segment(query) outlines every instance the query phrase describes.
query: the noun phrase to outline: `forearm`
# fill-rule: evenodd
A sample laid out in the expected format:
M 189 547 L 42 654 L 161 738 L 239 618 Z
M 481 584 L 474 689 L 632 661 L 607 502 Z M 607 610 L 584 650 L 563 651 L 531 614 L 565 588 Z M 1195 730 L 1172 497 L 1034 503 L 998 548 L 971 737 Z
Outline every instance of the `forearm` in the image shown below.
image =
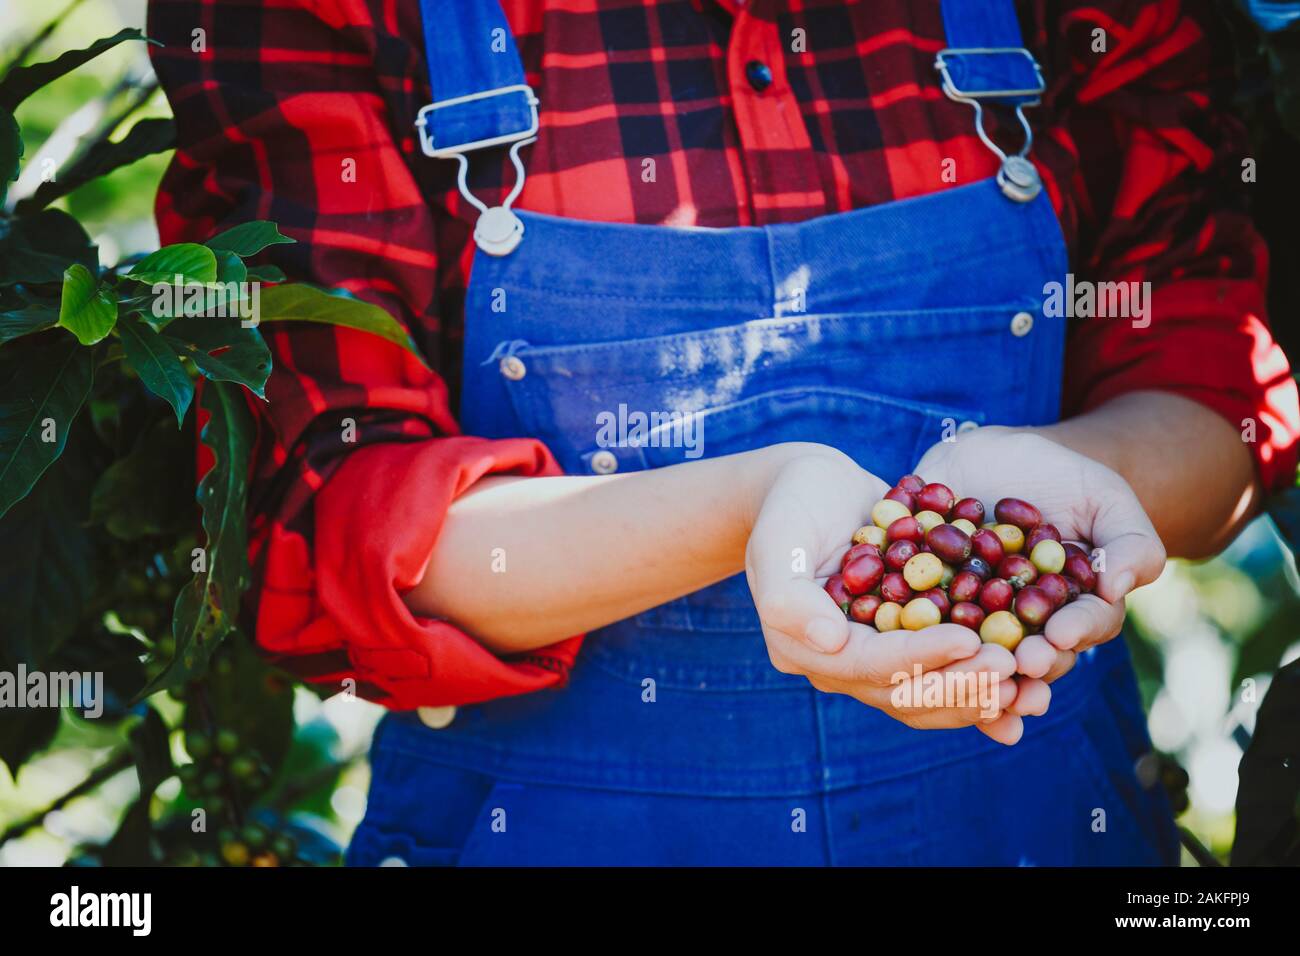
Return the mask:
M 1151 519 L 1170 556 L 1197 558 L 1212 555 L 1227 545 L 1258 510 L 1261 492 L 1250 451 L 1238 430 L 1213 410 L 1181 396 L 1155 390 L 1122 395 L 1080 416 L 1036 431 L 1115 470 L 1128 481 Z
M 617 621 L 743 571 L 745 544 L 762 494 L 782 465 L 801 455 L 830 452 L 816 445 L 784 444 L 746 453 L 696 461 L 661 469 L 605 477 L 489 478 L 452 504 L 420 584 L 406 595 L 407 605 L 418 614 L 448 619 L 500 655 L 528 650 Z

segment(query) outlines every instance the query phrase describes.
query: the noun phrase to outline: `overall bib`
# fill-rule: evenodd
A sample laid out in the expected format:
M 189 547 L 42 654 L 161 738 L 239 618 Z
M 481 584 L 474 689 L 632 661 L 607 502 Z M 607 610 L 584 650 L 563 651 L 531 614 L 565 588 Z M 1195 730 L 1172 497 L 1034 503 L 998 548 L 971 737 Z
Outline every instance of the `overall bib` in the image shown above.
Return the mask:
M 972 729 L 918 732 L 846 696 L 824 694 L 772 668 L 743 574 L 590 634 L 565 688 L 459 708 L 449 726 L 431 730 L 412 713 L 388 714 L 375 736 L 369 807 L 348 852 L 349 864 L 739 864 L 1056 865 L 1177 863 L 1177 836 L 1164 794 L 1139 784 L 1134 762 L 1151 747 L 1123 639 L 1088 652 L 1053 688 L 1052 708 L 1010 749 Z M 620 445 L 600 440 L 600 415 L 680 412 L 700 431 L 703 455 L 719 456 L 795 439 L 834 445 L 889 483 L 908 472 L 948 427 L 1050 424 L 1059 414 L 1065 324 L 1042 316 L 1043 283 L 1064 278 L 1067 252 L 1053 208 L 1025 155 L 1005 157 L 1000 176 L 933 194 L 793 224 L 708 230 L 585 222 L 496 207 L 482 214 L 466 307 L 462 415 L 468 435 L 538 437 L 570 474 L 604 474 L 672 465 L 699 453 L 667 432 Z M 496 0 L 422 0 L 435 101 L 418 125 L 427 154 L 458 159 L 465 194 L 465 147 L 509 145 L 522 186 L 518 148 L 537 131 L 536 104 Z M 949 49 L 938 58 L 945 93 L 977 108 L 988 100 L 1015 109 L 1035 103 L 1042 76 L 1023 46 L 1012 0 L 945 0 L 943 11 Z M 497 29 L 509 43 L 505 55 L 488 50 Z

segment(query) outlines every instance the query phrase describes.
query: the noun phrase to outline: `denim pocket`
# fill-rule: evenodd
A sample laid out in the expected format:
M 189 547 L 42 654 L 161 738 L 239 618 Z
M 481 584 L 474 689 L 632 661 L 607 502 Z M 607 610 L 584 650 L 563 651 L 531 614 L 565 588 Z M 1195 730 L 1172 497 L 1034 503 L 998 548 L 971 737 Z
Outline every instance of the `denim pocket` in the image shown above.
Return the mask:
M 810 442 L 834 446 L 889 483 L 912 469 L 926 448 L 962 427 L 983 424 L 1021 400 L 1004 353 L 1009 307 L 780 317 L 673 335 L 559 346 L 512 343 L 506 389 L 524 432 L 544 441 L 568 473 L 605 473 L 662 467 L 705 457 L 719 457 L 784 442 Z M 730 632 L 756 632 L 758 623 L 743 574 L 638 615 L 637 624 L 660 629 Z M 940 374 L 946 368 L 960 369 L 960 374 Z

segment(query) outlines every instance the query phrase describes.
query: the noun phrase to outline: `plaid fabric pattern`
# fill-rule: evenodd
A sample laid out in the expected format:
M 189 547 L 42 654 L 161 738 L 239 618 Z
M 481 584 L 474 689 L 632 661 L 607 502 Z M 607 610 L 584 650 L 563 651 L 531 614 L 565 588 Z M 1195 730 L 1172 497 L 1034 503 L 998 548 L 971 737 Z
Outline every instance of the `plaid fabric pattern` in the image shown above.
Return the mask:
M 197 240 L 238 221 L 267 217 L 299 241 L 266 254 L 293 278 L 342 288 L 386 308 L 407 326 L 437 374 L 375 338 L 327 327 L 266 328 L 276 365 L 261 418 L 251 520 L 257 577 L 249 618 L 263 647 L 322 683 L 356 677 L 364 694 L 396 707 L 462 702 L 554 684 L 576 652 L 576 640 L 519 661 L 497 661 L 449 624 L 411 619 L 394 590 L 415 584 L 444 512 L 469 476 L 492 472 L 549 473 L 555 465 L 536 444 L 455 438 L 461 332 L 475 212 L 455 190 L 455 162 L 428 160 L 420 151 L 412 121 L 430 98 L 417 0 L 150 0 L 148 29 L 153 62 L 177 116 L 180 144 L 157 201 L 163 241 Z M 971 108 L 944 98 L 932 65 L 945 39 L 938 2 L 878 0 L 503 0 L 529 77 L 543 104 L 540 140 L 522 151 L 529 172 L 520 207 L 580 219 L 715 227 L 785 222 L 917 196 L 993 175 L 998 161 L 975 136 Z M 1207 0 L 1021 1 L 1018 7 L 1026 39 L 1051 84 L 1042 105 L 1031 110 L 1037 161 L 1081 279 L 1152 281 L 1155 320 L 1142 332 L 1115 321 L 1078 322 L 1067 353 L 1067 412 L 1140 387 L 1175 390 L 1213 407 L 1235 423 L 1249 416 L 1260 422 L 1255 451 L 1265 481 L 1277 484 L 1293 466 L 1300 416 L 1286 363 L 1261 316 L 1266 254 L 1245 212 L 1241 165 L 1250 150 L 1226 104 L 1233 70 L 1226 36 Z M 501 199 L 514 180 L 504 149 L 472 157 L 470 186 L 487 202 Z M 383 506 L 408 526 L 395 529 L 347 504 L 383 478 Z M 989 127 L 997 141 L 1019 148 L 1019 125 L 1002 117 Z M 356 442 L 342 440 L 344 419 L 356 422 Z M 368 558 L 359 571 L 334 549 Z

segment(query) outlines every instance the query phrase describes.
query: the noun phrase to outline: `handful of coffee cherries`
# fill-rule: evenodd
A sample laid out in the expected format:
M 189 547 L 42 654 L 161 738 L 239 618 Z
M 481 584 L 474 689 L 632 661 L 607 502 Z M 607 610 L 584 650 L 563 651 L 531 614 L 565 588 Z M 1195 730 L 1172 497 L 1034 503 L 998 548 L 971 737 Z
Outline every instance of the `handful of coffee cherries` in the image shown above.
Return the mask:
M 958 498 L 949 487 L 907 474 L 871 509 L 871 522 L 855 531 L 838 573 L 829 578 L 824 587 L 851 620 L 875 627 L 878 631 L 917 630 L 947 621 L 975 630 L 983 641 L 1014 650 L 1026 634 L 1039 632 L 1056 610 L 1097 586 L 1087 547 L 1063 541 L 1057 528 L 1043 521 L 1040 510 L 1026 501 L 1007 497 L 996 502 L 993 521 L 987 523 L 984 504 L 974 497 Z

